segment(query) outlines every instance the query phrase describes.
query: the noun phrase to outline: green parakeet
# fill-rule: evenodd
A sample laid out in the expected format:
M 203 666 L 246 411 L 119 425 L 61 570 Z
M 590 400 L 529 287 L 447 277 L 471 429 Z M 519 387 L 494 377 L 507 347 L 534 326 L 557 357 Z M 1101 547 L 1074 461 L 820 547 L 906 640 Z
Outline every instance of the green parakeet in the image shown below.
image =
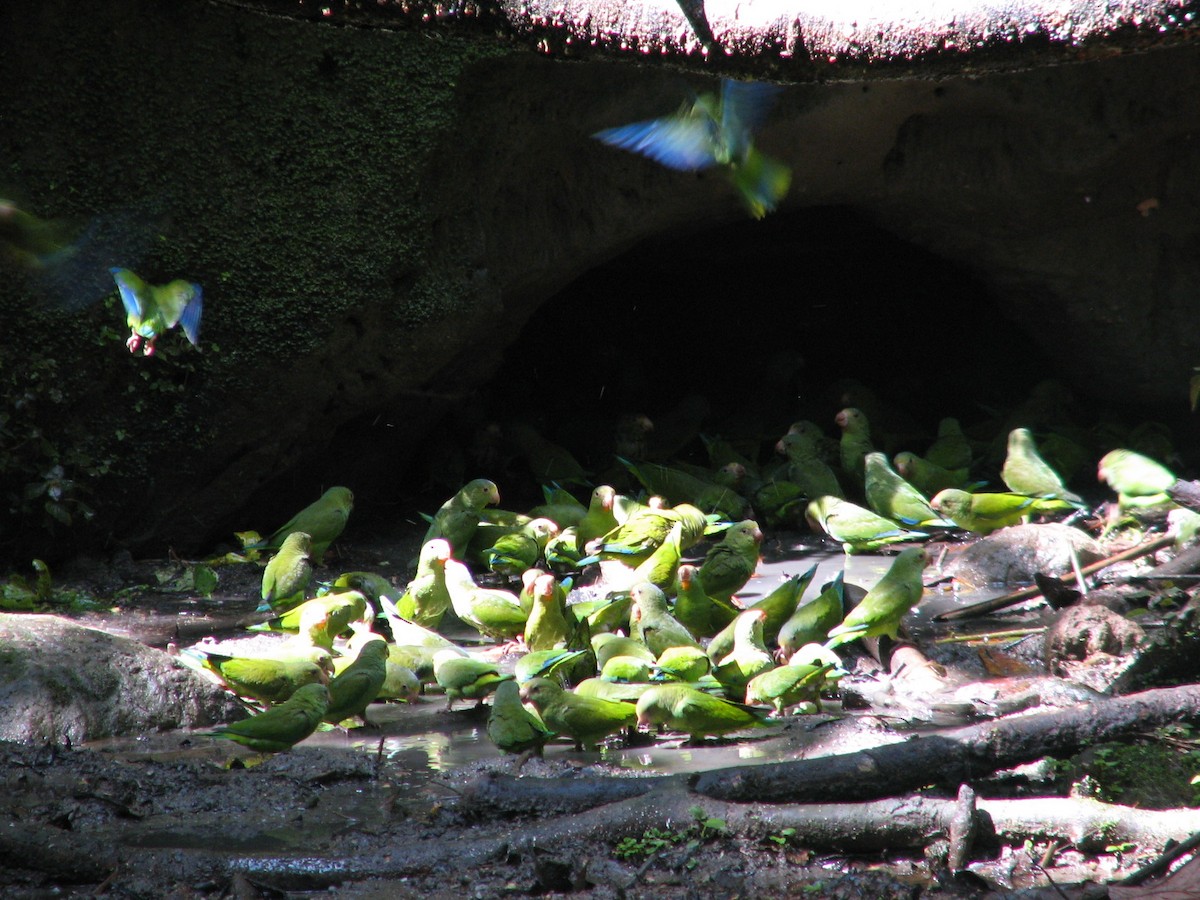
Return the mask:
M 835 421 L 842 433 L 839 445 L 839 457 L 842 471 L 853 484 L 860 488 L 864 485 L 864 468 L 866 455 L 875 449 L 871 439 L 869 422 L 865 414 L 857 408 L 847 407 L 836 414 Z
M 841 623 L 845 614 L 843 572 L 839 571 L 832 582 L 824 586 L 820 594 L 809 602 L 798 606 L 793 614 L 781 628 L 777 636 L 780 658 L 787 659 L 804 645 L 812 643 L 824 643 L 830 630 Z
M 434 654 L 434 670 L 437 683 L 446 691 L 448 710 L 456 699 L 475 699 L 480 701 L 495 690 L 501 682 L 513 679 L 513 675 L 501 674 L 494 664 L 468 656 L 463 656 L 453 650 L 441 650 Z
M 959 422 L 956 418 L 946 417 L 939 422 L 937 437 L 926 451 L 925 458 L 933 464 L 950 471 L 969 469 L 971 465 L 973 456 L 971 445 L 963 432 Z
M 642 694 L 652 686 L 650 682 L 627 682 L 607 681 L 599 677 L 592 677 L 580 682 L 574 689 L 572 693 L 579 697 L 590 698 L 625 703 L 632 712 L 633 705 Z
M 501 640 L 513 639 L 524 632 L 527 616 L 516 594 L 506 590 L 481 587 L 476 584 L 467 566 L 453 558 L 445 562 L 444 567 L 447 586 L 455 613 L 463 622 L 473 627 L 485 636 Z
M 747 505 L 745 499 L 732 489 L 709 480 L 700 479 L 688 472 L 661 464 L 648 462 L 636 463 L 618 456 L 620 461 L 649 492 L 662 495 L 675 505 L 690 504 L 702 511 L 716 513 L 727 519 L 738 519 L 744 514 Z
M 724 169 L 752 216 L 758 219 L 773 210 L 787 192 L 792 176 L 789 168 L 757 151 L 751 136 L 762 123 L 778 89 L 772 85 L 723 79 L 720 94 L 704 93 L 670 116 L 602 130 L 593 136 L 604 143 L 644 155 L 670 168 L 683 171 L 694 171 L 717 167 Z M 689 16 L 696 22 L 706 22 L 701 11 L 699 17 Z
M 639 564 L 632 574 L 631 583 L 650 582 L 665 593 L 673 592 L 676 584 L 676 573 L 682 559 L 681 534 L 682 525 L 676 521 L 661 545 L 645 560 Z
M 223 726 L 205 734 L 229 739 L 262 753 L 275 753 L 287 750 L 313 733 L 326 715 L 329 703 L 329 693 L 325 684 L 315 683 L 302 686 L 287 700 L 255 716 Z
M 630 590 L 633 605 L 631 615 L 632 625 L 631 636 L 644 642 L 656 659 L 667 648 L 675 646 L 699 646 L 694 636 L 671 615 L 665 594 L 656 586 L 645 582 L 634 585 Z
M 965 489 L 969 481 L 969 470 L 965 468 L 954 470 L 949 470 L 935 464 L 911 452 L 902 452 L 895 455 L 894 465 L 900 475 L 925 495 L 931 497 L 945 488 Z
M 820 455 L 818 444 L 820 436 L 807 427 L 797 431 L 789 431 L 776 443 L 776 451 L 788 458 L 787 479 L 798 486 L 808 499 L 826 495 L 839 497 L 844 494 L 834 471 Z
M 129 269 L 114 267 L 109 270 L 117 284 L 131 333 L 126 343 L 130 353 L 136 353 L 140 348 L 146 357 L 153 355 L 157 338 L 177 325 L 181 326 L 189 342 L 198 347 L 200 322 L 203 309 L 202 292 L 199 284 L 178 279 L 164 285 L 149 285 Z
M 936 527 L 951 527 L 953 523 L 939 517 L 926 498 L 915 488 L 894 471 L 883 453 L 872 451 L 864 457 L 864 473 L 865 495 L 871 509 L 880 515 L 911 528 Z
M 610 559 L 619 560 L 634 568 L 646 559 L 665 539 L 676 522 L 681 525 L 681 548 L 686 550 L 698 543 L 704 536 L 708 523 L 706 515 L 694 506 L 685 503 L 669 509 L 641 507 L 634 511 L 625 522 L 603 536 L 594 551 L 601 560 Z
M 543 549 L 543 555 L 548 567 L 555 572 L 561 573 L 582 568 L 582 561 L 586 554 L 579 549 L 577 526 L 569 526 L 550 538 Z
M 576 527 L 576 548 L 581 554 L 585 552 L 588 544 L 616 528 L 617 522 L 613 510 L 616 493 L 610 485 L 600 485 L 593 490 L 586 513 Z
M 396 598 L 400 591 L 388 578 L 375 572 L 367 571 L 350 571 L 338 575 L 331 584 L 331 588 L 336 591 L 355 590 L 363 594 L 372 608 L 378 613 L 382 609 L 380 600 L 381 596 Z
M 552 574 L 542 574 L 537 577 L 532 587 L 533 607 L 528 616 L 524 631 L 525 642 L 530 651 L 557 649 L 567 647 L 571 629 L 567 621 L 565 611 L 565 594 Z
M 783 715 L 785 709 L 803 702 L 813 702 L 817 711 L 821 711 L 820 694 L 828 673 L 834 668 L 832 662 L 821 665 L 790 664 L 762 672 L 746 684 L 745 703 L 749 705 L 772 705 L 778 715 Z
M 278 551 L 268 562 L 264 570 L 261 590 L 262 604 L 259 611 L 271 610 L 277 613 L 283 612 L 301 603 L 312 576 L 311 551 L 311 536 L 303 531 L 289 534 Z
M 397 606 L 386 596 L 381 598 L 381 609 L 387 621 L 393 636 L 393 642 L 398 645 L 407 645 L 421 647 L 434 651 L 445 649 L 454 649 L 462 654 L 467 655 L 457 645 L 436 631 L 399 616 Z
M 549 538 L 558 533 L 559 527 L 548 518 L 537 518 L 524 525 L 517 531 L 500 536 L 491 546 L 484 549 L 483 555 L 490 570 L 497 573 L 518 576 L 526 570 L 536 565 Z
M 928 537 L 927 533 L 905 529 L 895 522 L 858 505 L 836 497 L 826 496 L 811 501 L 806 510 L 806 518 L 813 531 L 822 531 L 841 543 L 846 553 L 854 553 L 875 550 L 889 544 L 922 539 Z
M 698 647 L 684 646 L 668 647 L 660 655 L 652 670 L 658 680 L 694 682 L 708 674 L 711 668 L 711 662 L 706 652 Z
M 814 564 L 801 574 L 791 576 L 786 579 L 765 596 L 752 604 L 746 609 L 759 609 L 767 614 L 763 624 L 763 637 L 766 644 L 774 643 L 783 624 L 787 622 L 795 612 L 801 597 L 815 576 L 818 566 Z
M 775 662 L 763 639 L 763 626 L 767 613 L 759 608 L 743 611 L 734 622 L 734 646 L 730 653 L 716 662 L 712 669 L 712 674 L 730 696 L 741 696 L 748 681 L 762 672 L 775 666 Z
M 539 717 L 530 712 L 521 701 L 520 688 L 512 680 L 501 682 L 496 688 L 486 726 L 486 733 L 494 745 L 504 753 L 519 754 L 532 751 L 540 755 L 543 747 L 552 734 Z
M 635 683 L 647 683 L 651 681 L 651 674 L 652 664 L 641 658 L 633 656 L 613 656 L 607 659 L 598 676 L 605 681 Z
M 676 597 L 673 614 L 695 637 L 711 637 L 735 618 L 740 610 L 728 601 L 718 601 L 708 595 L 699 576 L 699 568 L 690 564 L 681 564 L 677 571 Z
M 829 637 L 824 646 L 830 650 L 861 637 L 887 635 L 896 640 L 902 617 L 919 602 L 924 590 L 922 575 L 928 558 L 924 548 L 910 548 L 902 551 L 894 560 L 886 573 L 839 625 L 830 630 Z
M 1030 430 L 1026 428 L 1015 428 L 1008 435 L 1006 456 L 1001 471 L 1001 478 L 1008 489 L 1014 493 L 1049 499 L 1061 499 L 1081 509 L 1084 505 L 1082 498 L 1077 494 L 1067 489 L 1061 477 L 1043 458 L 1038 451 L 1036 443 Z
M 486 506 L 499 504 L 500 500 L 498 488 L 491 480 L 477 479 L 468 483 L 442 505 L 434 516 L 423 539 L 423 545 L 436 538 L 443 538 L 450 544 L 452 551 L 460 556 L 464 554 Z
M 284 647 L 276 655 L 254 657 L 232 656 L 192 647 L 182 651 L 180 659 L 196 659 L 206 669 L 214 674 L 234 693 L 270 704 L 280 703 L 290 698 L 298 688 L 306 684 L 327 683 L 333 668 L 332 657 L 326 649 L 315 647 Z
M 763 725 L 765 717 L 760 711 L 706 693 L 683 684 L 672 683 L 653 686 L 642 694 L 636 705 L 636 716 L 638 727 L 647 729 L 661 725 L 668 731 L 688 734 L 691 742 L 698 742 L 708 735 L 719 735 Z
M 504 427 L 504 434 L 508 442 L 526 462 L 535 480 L 543 484 L 586 484 L 588 480 L 587 472 L 574 456 L 565 448 L 547 439 L 533 427 L 524 423 L 511 423 Z
M 426 628 L 436 629 L 452 603 L 446 581 L 444 566 L 451 557 L 450 543 L 440 537 L 427 542 L 422 546 L 415 575 L 394 605 L 400 616 Z
M 345 487 L 335 486 L 325 491 L 320 498 L 300 511 L 264 541 L 255 547 L 279 548 L 290 533 L 304 532 L 310 535 L 312 546 L 311 556 L 314 563 L 320 565 L 328 547 L 343 532 L 353 505 L 353 493 Z
M 330 702 L 322 720 L 336 725 L 347 719 L 363 716 L 368 705 L 377 699 L 386 679 L 389 651 L 387 642 L 380 635 L 373 635 L 359 646 L 357 657 L 328 683 Z
M 577 661 L 588 655 L 588 650 L 571 650 L 558 648 L 547 650 L 531 651 L 521 656 L 514 665 L 514 675 L 520 684 L 540 677 L 561 680 L 560 673 L 569 671 Z
M 959 527 L 977 534 L 986 535 L 1001 528 L 1018 523 L 1028 516 L 1036 514 L 1070 511 L 1075 508 L 1073 504 L 1065 500 L 1043 499 L 1019 494 L 999 492 L 970 493 L 954 489 L 945 489 L 934 497 L 930 504 L 940 513 L 951 520 Z
M 347 591 L 311 599 L 263 623 L 249 627 L 250 631 L 273 631 L 306 633 L 320 646 L 331 649 L 333 638 L 345 632 L 352 621 L 364 619 L 367 613 L 368 605 L 365 597 L 359 591 Z
M 724 532 L 720 541 L 709 549 L 698 571 L 699 578 L 709 596 L 719 601 L 727 601 L 742 588 L 753 575 L 759 562 L 762 533 L 754 520 L 744 520 L 728 527 Z
M 591 645 L 596 659 L 597 665 L 601 670 L 609 658 L 616 656 L 631 656 L 641 659 L 649 664 L 656 662 L 657 656 L 639 639 L 610 632 L 593 635 Z
M 634 724 L 638 716 L 632 704 L 579 695 L 565 690 L 555 682 L 539 678 L 526 683 L 521 690 L 521 699 L 535 706 L 546 726 L 555 734 L 569 736 L 575 740 L 577 749 L 593 748 L 606 737 Z
M 1098 468 L 1098 478 L 1108 484 L 1117 493 L 1121 509 L 1162 505 L 1171 502 L 1167 492 L 1177 479 L 1174 473 L 1153 459 L 1128 449 L 1115 449 L 1106 454 L 1100 461 Z

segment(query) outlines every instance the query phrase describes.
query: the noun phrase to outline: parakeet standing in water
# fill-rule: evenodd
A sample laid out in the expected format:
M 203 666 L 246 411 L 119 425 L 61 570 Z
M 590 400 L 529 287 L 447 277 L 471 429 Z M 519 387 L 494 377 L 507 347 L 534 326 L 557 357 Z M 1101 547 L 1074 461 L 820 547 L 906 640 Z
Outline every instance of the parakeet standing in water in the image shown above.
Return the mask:
M 538 716 L 530 712 L 520 700 L 520 687 L 511 680 L 500 683 L 495 691 L 486 727 L 487 736 L 502 752 L 518 754 L 533 751 L 540 755 L 544 744 L 551 737 L 551 733 Z
M 448 710 L 456 699 L 474 699 L 480 701 L 495 690 L 501 682 L 512 680 L 514 675 L 501 674 L 494 664 L 461 654 L 452 648 L 437 651 L 434 657 L 434 668 L 436 681 L 446 691 Z
M 329 682 L 329 705 L 323 717 L 324 721 L 335 725 L 349 718 L 363 716 L 368 705 L 376 699 L 386 679 L 389 654 L 388 644 L 381 636 L 373 635 L 360 646 L 356 659 Z
M 250 546 L 257 548 L 279 548 L 290 533 L 301 531 L 310 535 L 312 546 L 311 556 L 314 563 L 320 565 L 329 546 L 343 532 L 353 505 L 353 494 L 347 487 L 336 486 L 328 489 L 316 500 L 297 513 L 266 540 Z
M 329 693 L 325 684 L 315 683 L 302 686 L 286 701 L 262 713 L 244 720 L 226 725 L 205 734 L 230 739 L 259 752 L 274 753 L 287 750 L 313 733 L 326 715 L 329 703 Z
M 1081 496 L 1067 489 L 1060 475 L 1041 457 L 1031 431 L 1026 428 L 1015 428 L 1008 435 L 1006 457 L 1001 470 L 1001 478 L 1011 492 L 1049 499 L 1061 499 L 1080 507 L 1084 505 Z
M 684 171 L 697 171 L 719 166 L 724 168 L 752 216 L 761 218 L 776 207 L 790 186 L 791 172 L 786 166 L 760 153 L 753 145 L 752 133 L 762 123 L 779 89 L 773 85 L 724 79 L 720 95 L 705 93 L 670 116 L 602 130 L 593 136 L 604 143 L 647 156 L 671 168 Z
M 114 267 L 109 269 L 117 284 L 131 332 L 126 344 L 132 354 L 141 349 L 146 357 L 154 355 L 156 338 L 177 325 L 181 326 L 189 342 L 197 347 L 203 306 L 201 285 L 180 279 L 161 286 L 149 285 L 129 269 Z
M 686 733 L 693 744 L 708 735 L 718 735 L 763 725 L 765 717 L 761 712 L 731 701 L 705 693 L 683 684 L 664 684 L 654 686 L 643 692 L 636 705 L 637 724 L 640 729 L 660 725 L 669 731 Z
M 856 504 L 831 496 L 823 496 L 811 501 L 806 509 L 806 519 L 812 529 L 822 531 L 843 544 L 844 552 L 851 553 L 874 550 L 892 543 L 928 538 L 928 533 L 907 530 L 895 522 Z
M 276 554 L 268 562 L 264 570 L 261 591 L 262 604 L 259 609 L 280 613 L 302 602 L 312 574 L 311 555 L 312 542 L 310 535 L 302 531 L 289 534 Z
M 902 617 L 920 601 L 924 591 L 923 572 L 928 558 L 924 548 L 910 548 L 901 552 L 878 583 L 870 589 L 860 602 L 845 618 L 841 624 L 831 629 L 825 648 L 832 649 L 861 637 L 887 635 L 896 640 Z
M 637 714 L 633 704 L 585 696 L 567 691 L 555 682 L 542 678 L 535 678 L 525 684 L 520 693 L 522 700 L 535 706 L 546 726 L 555 733 L 574 738 L 578 748 L 593 748 L 604 738 L 636 723 Z

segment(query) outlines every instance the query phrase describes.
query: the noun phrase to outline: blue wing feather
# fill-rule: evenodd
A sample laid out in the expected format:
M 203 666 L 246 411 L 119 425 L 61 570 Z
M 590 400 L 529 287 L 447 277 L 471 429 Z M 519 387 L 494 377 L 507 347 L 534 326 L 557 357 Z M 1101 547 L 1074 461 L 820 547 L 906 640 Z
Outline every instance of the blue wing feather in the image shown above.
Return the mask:
M 692 117 L 672 116 L 601 130 L 593 136 L 604 143 L 647 156 L 673 169 L 691 171 L 708 168 L 716 164 L 713 136 L 714 123 L 706 117 Z
M 128 314 L 140 317 L 144 315 L 144 309 L 138 297 L 136 286 L 129 277 L 131 271 L 114 266 L 110 271 L 118 287 L 123 304 Z
M 203 309 L 202 290 L 199 284 L 191 282 L 192 297 L 186 305 L 180 317 L 179 323 L 188 339 L 194 346 L 198 346 L 198 338 L 201 318 Z

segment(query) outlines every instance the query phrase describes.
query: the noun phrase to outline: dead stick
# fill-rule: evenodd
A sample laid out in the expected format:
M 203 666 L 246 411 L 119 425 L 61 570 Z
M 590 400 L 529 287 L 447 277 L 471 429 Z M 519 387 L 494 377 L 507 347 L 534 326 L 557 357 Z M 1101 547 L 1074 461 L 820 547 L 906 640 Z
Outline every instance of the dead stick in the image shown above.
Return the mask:
M 983 615 L 1002 609 L 1024 600 L 1040 596 L 1042 591 L 1035 585 L 1027 587 L 993 599 L 962 608 L 941 613 L 932 617 L 934 621 L 949 621 Z M 1164 536 L 1144 543 L 1082 568 L 1082 574 L 1087 576 L 1116 563 L 1140 557 L 1156 551 L 1174 542 L 1174 537 Z M 1061 580 L 1066 583 L 1073 583 L 1076 579 L 1075 571 L 1061 575 Z

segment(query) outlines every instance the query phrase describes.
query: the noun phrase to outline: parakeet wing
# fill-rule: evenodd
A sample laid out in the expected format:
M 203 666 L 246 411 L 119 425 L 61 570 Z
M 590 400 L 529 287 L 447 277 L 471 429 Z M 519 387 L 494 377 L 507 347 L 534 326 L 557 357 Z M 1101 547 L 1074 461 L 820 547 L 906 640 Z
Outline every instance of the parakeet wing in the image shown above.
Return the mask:
M 201 317 L 203 309 L 202 291 L 200 285 L 196 283 L 177 280 L 162 288 L 164 295 L 160 300 L 160 304 L 167 312 L 168 325 L 172 327 L 178 322 L 190 343 L 197 346 Z
M 714 122 L 706 116 L 670 116 L 601 130 L 593 136 L 606 144 L 641 154 L 677 170 L 691 171 L 709 168 L 716 164 L 714 153 Z
M 146 302 L 149 298 L 149 288 L 143 280 L 130 270 L 113 266 L 110 271 L 118 287 L 122 302 L 128 314 L 140 317 L 146 315 L 147 307 Z
M 758 82 L 749 82 L 727 79 L 722 82 L 722 115 L 721 128 L 729 140 L 737 138 L 743 142 L 741 147 L 730 146 L 731 153 L 735 158 L 748 147 L 750 134 L 763 124 L 780 90 L 779 86 Z

